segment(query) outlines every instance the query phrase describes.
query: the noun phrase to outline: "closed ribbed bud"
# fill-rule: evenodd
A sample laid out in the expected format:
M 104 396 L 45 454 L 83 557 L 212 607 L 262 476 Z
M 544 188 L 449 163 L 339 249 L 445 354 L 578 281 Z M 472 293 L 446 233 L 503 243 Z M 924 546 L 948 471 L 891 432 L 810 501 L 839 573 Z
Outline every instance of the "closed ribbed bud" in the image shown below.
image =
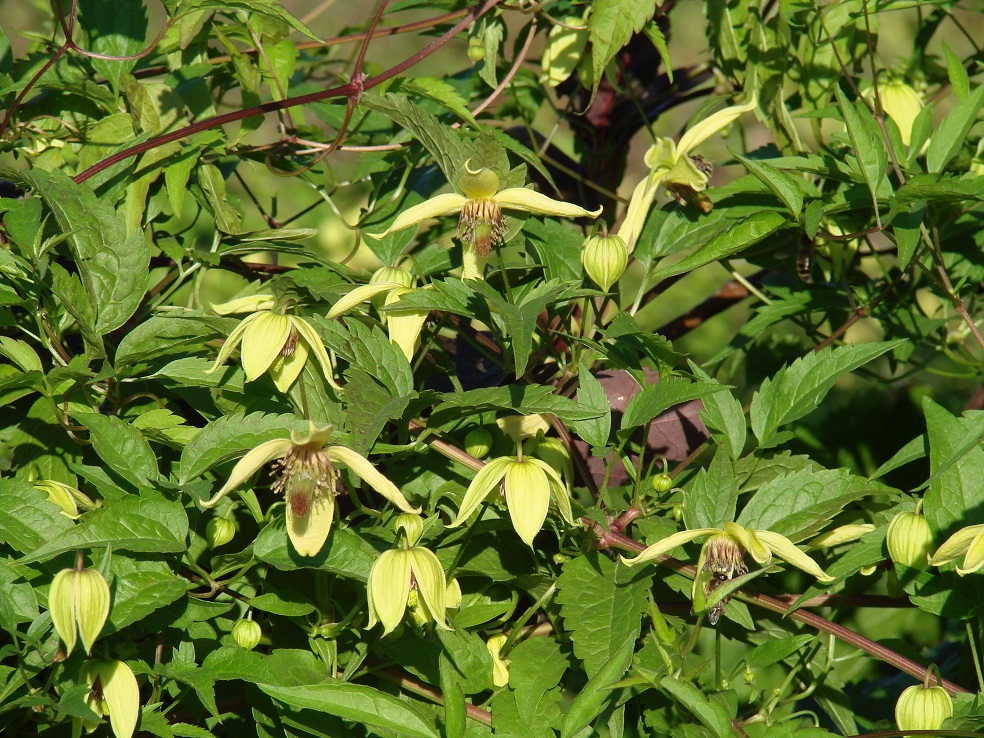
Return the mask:
M 402 513 L 396 516 L 393 525 L 394 532 L 398 534 L 402 530 L 406 537 L 408 545 L 413 546 L 419 541 L 423 531 L 423 519 L 418 515 L 410 513 Z
M 948 692 L 942 686 L 935 686 L 927 688 L 922 685 L 914 685 L 903 691 L 896 705 L 895 712 L 896 721 L 900 730 L 933 730 L 941 728 L 944 721 L 953 714 L 953 704 L 952 699 Z
M 53 578 L 48 597 L 49 611 L 56 631 L 66 647 L 66 653 L 70 655 L 79 636 L 87 653 L 91 653 L 92 646 L 99 635 L 108 617 L 110 609 L 110 592 L 108 583 L 96 569 L 64 569 Z
M 468 433 L 465 438 L 465 451 L 473 457 L 480 459 L 485 457 L 491 450 L 493 443 L 493 439 L 491 433 L 487 430 L 483 428 L 475 428 Z
M 259 643 L 262 636 L 262 630 L 260 625 L 251 619 L 243 619 L 236 622 L 232 629 L 232 637 L 239 646 L 247 650 L 253 650 Z
M 929 565 L 929 558 L 933 548 L 932 534 L 928 523 L 922 514 L 903 512 L 897 514 L 889 524 L 886 537 L 886 543 L 890 557 L 894 562 L 925 571 Z
M 667 493 L 673 486 L 673 480 L 668 474 L 663 473 L 656 475 L 652 478 L 651 483 L 653 490 L 658 493 Z
M 208 521 L 206 528 L 206 539 L 210 548 L 217 548 L 228 543 L 234 538 L 236 531 L 236 526 L 231 520 L 216 517 Z
M 472 63 L 477 63 L 483 60 L 487 54 L 482 39 L 478 37 L 471 37 L 468 44 L 467 53 L 468 57 Z
M 581 262 L 588 277 L 604 291 L 608 292 L 613 284 L 615 284 L 625 271 L 628 261 L 628 253 L 625 243 L 622 238 L 616 235 L 592 236 L 585 241 L 581 254 Z

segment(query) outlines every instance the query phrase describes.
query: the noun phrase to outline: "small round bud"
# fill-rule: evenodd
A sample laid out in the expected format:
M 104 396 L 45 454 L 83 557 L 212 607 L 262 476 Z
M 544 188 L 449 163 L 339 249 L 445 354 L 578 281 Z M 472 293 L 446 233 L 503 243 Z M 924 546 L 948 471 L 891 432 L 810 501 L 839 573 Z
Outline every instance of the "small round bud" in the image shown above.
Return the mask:
M 216 517 L 209 520 L 206 527 L 206 539 L 210 548 L 215 549 L 228 543 L 234 538 L 236 531 L 236 526 L 232 521 L 226 518 Z
M 944 721 L 953 714 L 953 704 L 951 696 L 942 686 L 935 686 L 926 688 L 922 685 L 915 685 L 904 690 L 897 702 L 895 710 L 896 721 L 900 730 L 933 730 L 941 728 Z
M 588 277 L 604 291 L 608 292 L 613 284 L 617 282 L 624 272 L 628 262 L 628 252 L 624 240 L 615 234 L 605 236 L 592 236 L 586 239 L 581 254 L 581 262 Z
M 495 172 L 487 168 L 481 168 L 477 170 L 472 170 L 469 165 L 470 160 L 465 165 L 465 173 L 459 179 L 459 186 L 463 194 L 470 199 L 487 199 L 495 195 L 499 187 L 499 177 Z
M 672 516 L 674 521 L 679 522 L 683 519 L 683 506 L 678 504 L 673 506 L 672 512 Z
M 493 439 L 491 433 L 487 430 L 483 428 L 475 428 L 466 435 L 464 444 L 466 453 L 474 457 L 480 459 L 485 457 L 491 450 L 493 443 Z
M 673 480 L 667 473 L 661 473 L 652 478 L 651 483 L 653 490 L 658 493 L 667 493 L 673 486 Z
M 478 37 L 469 38 L 467 53 L 468 57 L 472 63 L 478 63 L 484 59 L 486 55 L 486 51 L 482 39 Z
M 236 622 L 232 629 L 232 637 L 239 646 L 247 650 L 253 650 L 259 643 L 262 636 L 262 630 L 259 624 L 251 619 L 244 619 Z
M 903 512 L 897 514 L 889 524 L 886 537 L 887 546 L 890 557 L 894 562 L 925 571 L 929 565 L 929 557 L 933 549 L 933 540 L 931 531 L 928 523 L 922 514 Z

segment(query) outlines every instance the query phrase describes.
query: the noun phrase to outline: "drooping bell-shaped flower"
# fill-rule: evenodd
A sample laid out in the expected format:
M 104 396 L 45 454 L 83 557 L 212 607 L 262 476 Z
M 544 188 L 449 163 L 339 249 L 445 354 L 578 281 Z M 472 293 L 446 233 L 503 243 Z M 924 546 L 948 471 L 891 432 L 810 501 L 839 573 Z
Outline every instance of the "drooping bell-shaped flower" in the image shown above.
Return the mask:
M 650 172 L 634 189 L 623 223 L 617 231 L 625 243 L 628 254 L 632 254 L 659 187 L 664 186 L 679 199 L 687 199 L 705 191 L 708 180 L 708 166 L 701 158 L 691 156 L 691 151 L 715 133 L 729 125 L 744 113 L 753 110 L 758 104 L 754 96 L 746 105 L 728 107 L 715 113 L 688 130 L 676 144 L 671 138 L 658 138 L 645 154 L 645 163 Z M 702 208 L 711 203 L 701 201 Z
M 98 570 L 90 568 L 80 569 L 65 569 L 56 574 L 49 589 L 48 600 L 49 610 L 55 630 L 65 645 L 67 655 L 71 653 L 79 636 L 88 655 L 107 620 L 110 610 L 110 591 L 108 583 Z
M 300 317 L 274 310 L 276 300 L 270 295 L 255 295 L 212 306 L 213 310 L 222 315 L 246 312 L 251 313 L 239 323 L 226 340 L 213 366 L 208 373 L 217 372 L 238 346 L 247 381 L 252 381 L 268 371 L 280 392 L 287 392 L 298 377 L 311 354 L 317 361 L 327 382 L 336 389 L 341 389 L 334 379 L 331 362 L 323 343 L 309 323 Z
M 261 444 L 247 453 L 234 467 L 226 484 L 203 506 L 211 507 L 230 491 L 237 487 L 268 462 L 278 460 L 279 476 L 273 486 L 274 490 L 283 493 L 286 499 L 286 518 L 288 536 L 300 556 L 314 556 L 319 552 L 327 539 L 334 518 L 335 502 L 336 465 L 343 465 L 404 512 L 420 512 L 405 499 L 400 489 L 379 472 L 366 458 L 345 446 L 326 446 L 332 432 L 331 427 L 319 428 L 311 424 L 306 435 L 292 431 L 290 439 L 275 439 Z
M 393 631 L 401 622 L 409 604 L 418 610 L 419 622 L 432 622 L 442 629 L 449 629 L 445 621 L 447 586 L 444 570 L 435 554 L 425 547 L 415 546 L 410 548 L 394 549 L 383 552 L 373 565 L 368 578 L 367 591 L 369 611 L 369 622 L 367 627 L 372 628 L 377 622 L 383 625 L 385 635 Z
M 961 564 L 956 567 L 957 573 L 962 576 L 979 570 L 984 564 L 984 524 L 977 524 L 960 529 L 943 543 L 930 559 L 930 565 L 939 566 L 963 557 Z
M 80 672 L 90 687 L 90 691 L 85 699 L 86 704 L 99 716 L 109 715 L 111 727 L 116 738 L 131 738 L 138 722 L 140 710 L 139 688 L 133 672 L 125 662 L 114 660 L 92 660 L 83 665 Z M 97 726 L 81 720 L 83 726 L 91 733 Z
M 702 538 L 706 539 L 699 556 L 692 592 L 695 612 L 702 612 L 708 596 L 724 582 L 748 573 L 744 558 L 746 551 L 762 567 L 770 566 L 774 555 L 826 583 L 833 581 L 816 562 L 784 536 L 771 531 L 746 528 L 732 522 L 724 523 L 723 529 L 715 528 L 697 529 L 675 533 L 647 548 L 634 558 L 621 557 L 623 563 L 630 566 L 653 560 L 687 542 Z M 727 602 L 726 597 L 710 609 L 708 617 L 710 623 L 715 625 Z
M 487 167 L 473 170 L 466 161 L 465 171 L 459 179 L 458 186 L 462 194 L 450 193 L 438 195 L 401 213 L 386 231 L 376 234 L 367 234 L 375 238 L 381 238 L 392 232 L 417 225 L 426 220 L 458 213 L 459 219 L 456 233 L 463 246 L 463 279 L 481 278 L 487 256 L 492 248 L 503 243 L 506 227 L 503 209 L 567 218 L 597 217 L 602 210 L 589 211 L 579 206 L 555 200 L 527 188 L 509 188 L 499 191 L 499 176 Z

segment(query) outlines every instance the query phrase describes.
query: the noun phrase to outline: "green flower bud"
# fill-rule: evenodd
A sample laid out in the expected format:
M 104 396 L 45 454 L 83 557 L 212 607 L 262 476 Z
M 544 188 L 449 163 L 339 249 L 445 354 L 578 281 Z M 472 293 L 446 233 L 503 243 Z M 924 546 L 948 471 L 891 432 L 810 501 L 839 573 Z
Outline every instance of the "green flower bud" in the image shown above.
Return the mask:
M 77 637 L 81 637 L 86 653 L 91 653 L 92 646 L 103 628 L 110 610 L 110 592 L 108 583 L 96 569 L 65 569 L 56 574 L 49 589 L 48 604 L 53 624 L 57 633 L 66 646 L 66 653 L 70 654 L 74 648 Z
M 125 662 L 113 660 L 94 660 L 83 665 L 81 672 L 92 690 L 85 699 L 87 705 L 100 717 L 108 713 L 115 738 L 131 738 L 138 721 L 140 709 L 139 688 L 132 670 Z M 95 725 L 85 725 L 90 733 L 94 729 Z
M 487 430 L 483 428 L 475 428 L 466 435 L 464 444 L 466 453 L 474 457 L 480 459 L 485 457 L 491 450 L 493 443 L 493 439 L 491 433 Z
M 406 269 L 399 267 L 381 267 L 370 277 L 369 284 L 382 284 L 399 285 L 408 289 L 414 286 L 414 276 Z M 389 291 L 376 293 L 370 297 L 370 302 L 375 310 L 380 314 L 384 324 L 388 316 L 384 313 L 379 313 L 385 304 Z
M 210 548 L 214 549 L 222 546 L 228 543 L 234 538 L 236 531 L 236 526 L 232 521 L 226 518 L 215 517 L 209 520 L 206 527 L 206 538 Z
M 469 40 L 467 52 L 468 57 L 472 63 L 477 63 L 483 60 L 486 55 L 486 51 L 482 39 L 478 37 L 471 37 Z
M 395 519 L 393 525 L 393 529 L 398 535 L 401 529 L 404 531 L 409 545 L 414 546 L 419 540 L 423 531 L 423 523 L 422 518 L 418 515 L 410 513 L 401 513 Z
M 593 236 L 586 239 L 581 254 L 581 262 L 588 277 L 604 291 L 608 292 L 613 284 L 617 282 L 624 272 L 628 261 L 628 253 L 625 243 L 622 238 L 616 235 Z
M 944 721 L 953 714 L 953 706 L 952 699 L 948 692 L 942 686 L 935 686 L 927 688 L 922 685 L 915 685 L 904 690 L 897 702 L 895 710 L 896 721 L 900 730 L 932 730 L 941 728 Z
M 262 630 L 260 625 L 251 619 L 243 619 L 236 622 L 232 629 L 232 637 L 239 646 L 247 650 L 253 650 L 260 642 L 262 635 Z
M 478 170 L 471 170 L 466 163 L 465 172 L 459 179 L 459 187 L 464 195 L 470 199 L 488 199 L 495 195 L 499 188 L 499 176 L 489 168 L 482 168 Z
M 903 512 L 896 515 L 888 526 L 886 541 L 889 554 L 894 562 L 925 571 L 929 565 L 929 558 L 933 548 L 932 534 L 928 523 L 922 514 Z
M 658 493 L 667 493 L 673 486 L 673 480 L 667 473 L 662 473 L 657 475 L 652 478 L 651 483 L 653 490 Z

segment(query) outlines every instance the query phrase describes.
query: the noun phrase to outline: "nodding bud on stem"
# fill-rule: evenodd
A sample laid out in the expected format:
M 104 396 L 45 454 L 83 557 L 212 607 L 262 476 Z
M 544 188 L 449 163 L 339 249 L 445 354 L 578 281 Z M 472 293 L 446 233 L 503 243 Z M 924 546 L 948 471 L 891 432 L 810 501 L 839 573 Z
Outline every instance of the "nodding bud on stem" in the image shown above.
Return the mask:
M 897 514 L 889 524 L 886 537 L 886 543 L 890 557 L 895 562 L 910 567 L 926 571 L 929 565 L 929 560 L 933 547 L 932 533 L 928 523 L 923 515 L 916 513 L 903 512 Z
M 617 235 L 607 235 L 605 236 L 591 236 L 586 239 L 581 254 L 581 262 L 588 277 L 604 291 L 608 292 L 625 271 L 628 261 L 628 252 L 624 240 Z
M 107 619 L 110 609 L 110 592 L 108 583 L 96 569 L 64 569 L 55 576 L 49 590 L 48 601 L 50 614 L 56 631 L 66 647 L 66 654 L 72 654 L 77 638 L 81 637 L 84 649 L 89 654 Z
M 260 625 L 251 619 L 248 618 L 237 621 L 232 628 L 232 637 L 239 646 L 247 650 L 253 650 L 259 643 L 262 637 L 262 630 Z
M 950 694 L 941 686 L 926 687 L 920 684 L 912 686 L 903 691 L 897 702 L 895 710 L 896 721 L 900 730 L 933 730 L 941 728 L 944 721 L 953 714 L 953 703 Z

